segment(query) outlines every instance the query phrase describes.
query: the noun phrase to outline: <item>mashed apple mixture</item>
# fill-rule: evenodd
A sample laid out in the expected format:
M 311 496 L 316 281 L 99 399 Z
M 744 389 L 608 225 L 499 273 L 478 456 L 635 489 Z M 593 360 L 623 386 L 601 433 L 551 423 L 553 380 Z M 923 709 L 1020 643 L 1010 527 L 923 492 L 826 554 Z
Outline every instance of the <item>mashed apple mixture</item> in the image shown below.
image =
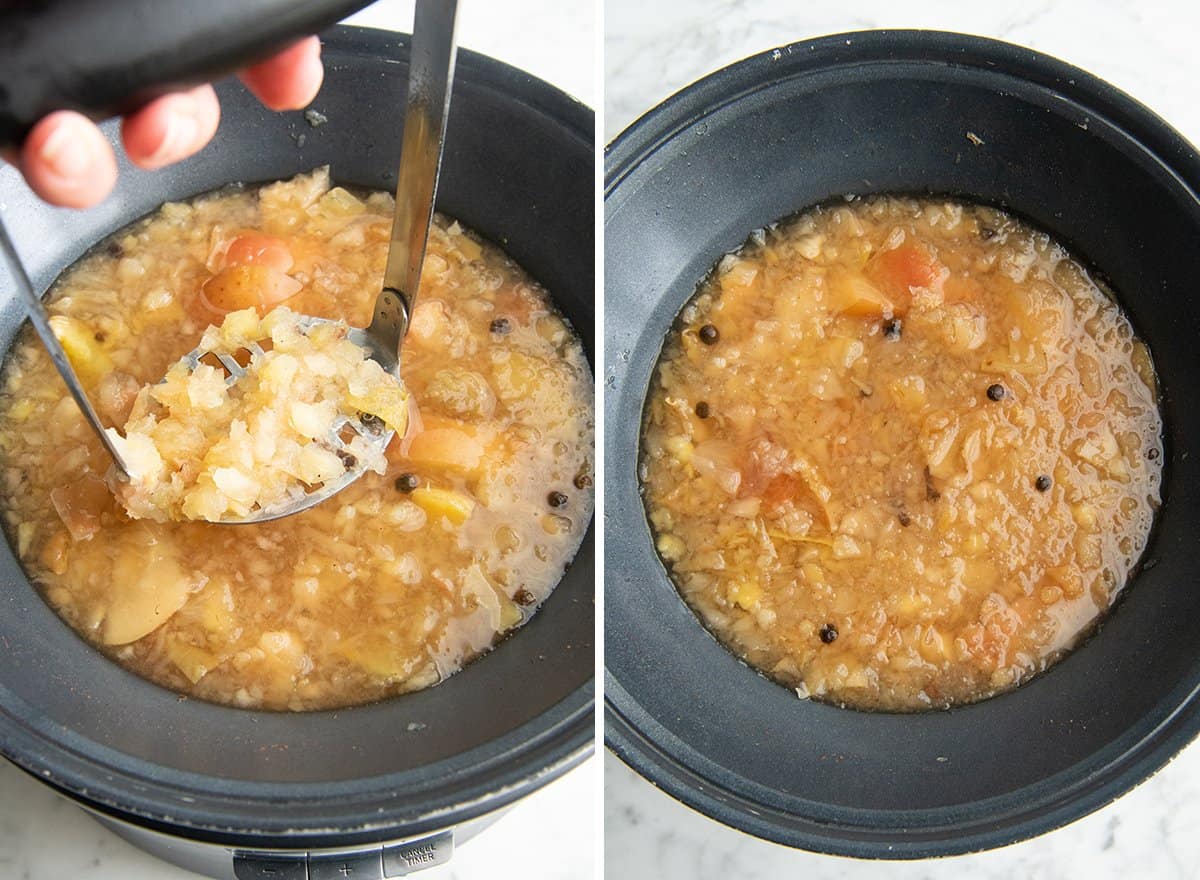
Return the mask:
M 261 513 L 272 513 L 304 499 L 308 489 L 333 484 L 356 466 L 384 474 L 387 464 L 383 449 L 388 430 L 406 433 L 408 402 L 404 387 L 350 339 L 346 322 L 314 322 L 280 304 L 261 319 L 255 307 L 229 313 L 219 327 L 210 326 L 199 343 L 205 358 L 193 366 L 187 359 L 171 364 L 163 381 L 142 388 L 122 433 L 111 427 L 106 431 L 127 472 L 108 475 L 110 486 L 131 517 L 159 520 L 237 520 Z
M 379 467 L 326 502 L 292 518 L 245 526 L 133 518 L 105 486 L 110 462 L 27 327 L 5 364 L 0 416 L 4 516 L 11 543 L 52 606 L 80 633 L 123 665 L 161 684 L 204 699 L 248 707 L 307 710 L 356 704 L 435 685 L 525 621 L 552 590 L 579 545 L 591 515 L 592 381 L 580 344 L 540 287 L 494 247 L 439 216 L 431 233 L 420 295 L 402 356 L 403 417 L 384 400 L 358 400 L 363 411 L 402 425 Z M 147 386 L 198 343 L 207 326 L 262 319 L 268 330 L 289 324 L 286 310 L 366 326 L 382 277 L 391 225 L 392 198 L 381 192 L 362 197 L 331 185 L 325 169 L 252 192 L 233 189 L 164 208 L 118 234 L 63 275 L 47 299 L 52 324 L 106 423 L 154 432 L 169 422 L 138 421 L 162 404 L 146 398 L 173 390 Z M 244 425 L 233 457 L 250 468 L 265 432 Z M 312 435 L 330 414 L 306 409 L 286 429 Z M 155 448 L 183 449 L 185 426 L 178 437 L 154 436 Z M 314 480 L 333 462 L 312 460 Z M 232 481 L 226 501 L 245 485 Z
M 799 693 L 861 708 L 911 710 L 974 701 L 1021 683 L 1068 651 L 1112 603 L 1146 546 L 1159 497 L 1162 429 L 1151 357 L 1113 301 L 1059 245 L 1000 211 L 943 201 L 877 198 L 826 206 L 758 233 L 740 252 L 726 256 L 684 310 L 666 341 L 646 405 L 641 466 L 645 500 L 659 550 L 679 590 L 710 629 L 740 656 Z

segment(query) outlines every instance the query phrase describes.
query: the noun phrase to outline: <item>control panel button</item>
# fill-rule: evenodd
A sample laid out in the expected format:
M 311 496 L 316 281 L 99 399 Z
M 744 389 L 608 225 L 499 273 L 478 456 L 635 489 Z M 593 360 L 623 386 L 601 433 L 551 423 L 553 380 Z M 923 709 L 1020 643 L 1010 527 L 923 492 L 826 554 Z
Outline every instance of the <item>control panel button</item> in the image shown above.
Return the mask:
M 302 855 L 295 857 L 282 857 L 270 854 L 236 853 L 233 858 L 234 876 L 239 880 L 308 880 L 307 859 Z
M 383 869 L 385 878 L 401 877 L 422 869 L 446 863 L 451 858 L 453 851 L 453 830 L 448 830 L 428 837 L 383 847 Z
M 310 855 L 308 862 L 308 880 L 383 880 L 384 876 L 380 849 L 374 849 L 369 851 L 335 855 Z

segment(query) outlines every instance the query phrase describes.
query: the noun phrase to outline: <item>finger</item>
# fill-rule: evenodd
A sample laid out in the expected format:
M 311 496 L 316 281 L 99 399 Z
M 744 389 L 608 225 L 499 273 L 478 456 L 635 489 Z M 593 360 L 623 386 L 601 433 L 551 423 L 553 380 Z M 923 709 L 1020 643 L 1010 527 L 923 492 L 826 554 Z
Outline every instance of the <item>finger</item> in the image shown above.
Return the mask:
M 117 177 L 116 159 L 111 147 L 99 129 L 86 117 L 71 111 L 58 111 L 45 117 L 35 125 L 21 147 L 18 164 L 31 189 L 46 202 L 64 207 L 83 208 L 100 202 L 111 192 Z
M 153 100 L 123 120 L 121 134 L 126 153 L 134 164 L 147 169 L 157 169 L 195 154 L 210 141 L 218 126 L 220 115 L 218 99 L 211 86 L 205 85 L 188 91 L 168 94 Z
M 314 36 L 302 40 L 265 61 L 244 70 L 240 75 L 241 80 L 259 99 L 264 105 L 273 110 L 290 110 L 301 109 L 311 103 L 319 91 L 323 80 L 324 71 L 320 56 L 320 41 Z

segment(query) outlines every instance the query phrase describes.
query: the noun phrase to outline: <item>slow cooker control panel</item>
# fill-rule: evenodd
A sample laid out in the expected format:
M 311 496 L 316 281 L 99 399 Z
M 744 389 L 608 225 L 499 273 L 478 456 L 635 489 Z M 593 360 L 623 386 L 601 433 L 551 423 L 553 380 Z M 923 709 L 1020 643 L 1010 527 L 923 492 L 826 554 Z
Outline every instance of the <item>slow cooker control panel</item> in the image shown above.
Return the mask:
M 405 876 L 419 870 L 447 863 L 453 852 L 453 830 L 448 830 L 426 837 L 367 849 L 300 853 L 238 851 L 232 856 L 235 880 L 388 880 Z

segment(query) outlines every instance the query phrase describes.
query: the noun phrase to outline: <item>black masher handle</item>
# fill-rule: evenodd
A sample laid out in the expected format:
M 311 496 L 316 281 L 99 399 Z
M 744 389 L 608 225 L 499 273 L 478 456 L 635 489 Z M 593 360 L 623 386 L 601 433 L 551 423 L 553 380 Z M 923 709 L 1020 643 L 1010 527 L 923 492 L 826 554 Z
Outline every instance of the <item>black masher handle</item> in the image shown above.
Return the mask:
M 98 120 L 125 112 L 162 93 L 214 79 L 268 56 L 299 38 L 319 31 L 369 4 L 370 0 L 0 0 L 0 148 L 17 146 L 38 120 L 53 110 L 74 109 Z

